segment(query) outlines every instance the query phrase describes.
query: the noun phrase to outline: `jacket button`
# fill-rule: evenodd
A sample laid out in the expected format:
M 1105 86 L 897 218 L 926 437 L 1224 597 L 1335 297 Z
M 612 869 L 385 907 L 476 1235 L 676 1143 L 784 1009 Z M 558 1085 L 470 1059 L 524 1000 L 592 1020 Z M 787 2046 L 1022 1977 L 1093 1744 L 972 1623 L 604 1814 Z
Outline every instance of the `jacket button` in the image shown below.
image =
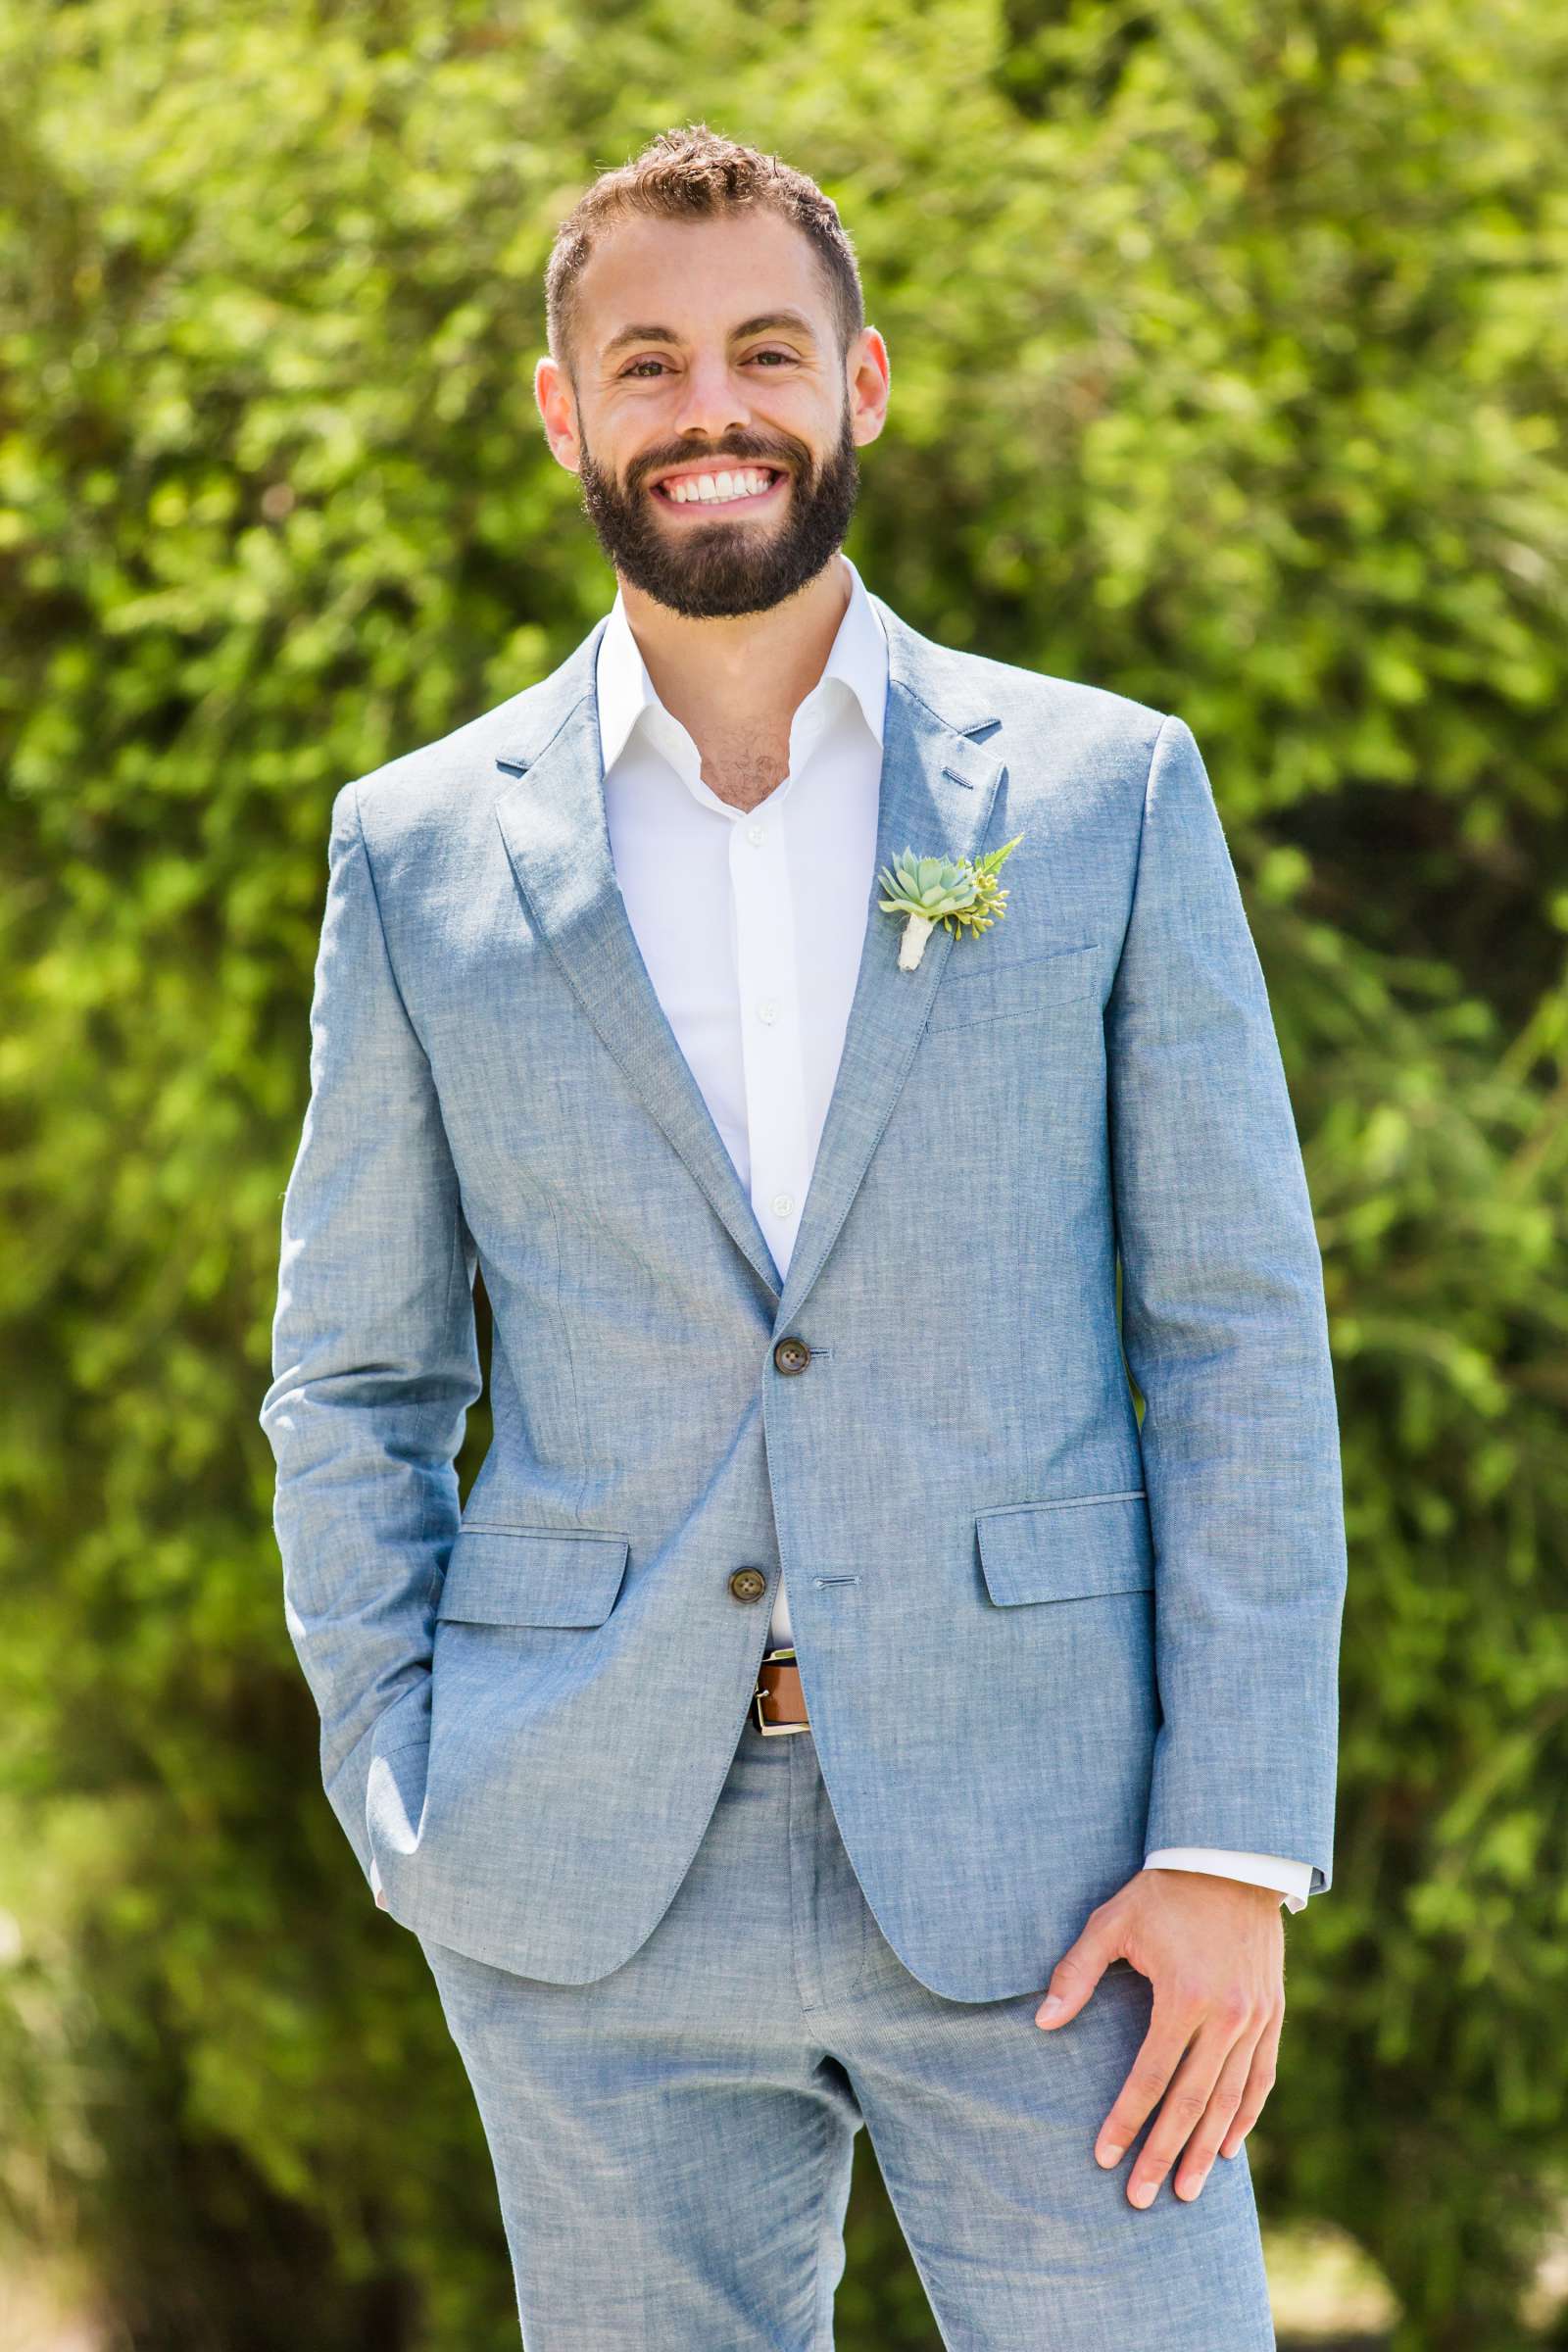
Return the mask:
M 766 1591 L 766 1577 L 755 1567 L 747 1567 L 735 1571 L 729 1579 L 729 1588 L 733 1596 L 742 1601 L 752 1602 L 760 1598 Z
M 810 1349 L 805 1342 L 797 1337 L 791 1336 L 780 1340 L 773 1348 L 773 1359 L 778 1370 L 784 1373 L 793 1374 L 803 1371 L 810 1360 Z

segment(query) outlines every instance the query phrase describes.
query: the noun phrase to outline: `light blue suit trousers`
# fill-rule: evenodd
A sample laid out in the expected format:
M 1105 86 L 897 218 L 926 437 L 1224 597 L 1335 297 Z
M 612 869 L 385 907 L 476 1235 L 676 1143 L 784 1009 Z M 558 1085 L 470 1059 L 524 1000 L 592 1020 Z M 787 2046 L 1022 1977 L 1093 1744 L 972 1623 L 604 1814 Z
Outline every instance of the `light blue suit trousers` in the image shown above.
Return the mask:
M 863 2123 L 945 2345 L 958 2352 L 1272 2352 L 1275 2341 L 1247 2149 L 1216 2161 L 1197 2200 L 1178 2199 L 1169 2175 L 1147 2210 L 1130 2204 L 1125 2185 L 1153 2117 L 1116 2168 L 1102 2169 L 1093 2145 L 1150 2025 L 1152 1986 L 1124 1961 L 1114 1962 L 1078 2017 L 1049 2034 L 1032 2024 L 1036 1993 L 963 2004 L 931 1992 L 905 1968 L 879 1930 L 840 1839 L 809 1733 L 768 1738 L 745 1730 L 694 1863 L 650 1939 L 620 1968 L 583 1987 L 518 1976 L 423 1940 L 447 2020 L 474 2090 L 494 2164 L 526 2352 L 830 2352 L 855 2134 Z

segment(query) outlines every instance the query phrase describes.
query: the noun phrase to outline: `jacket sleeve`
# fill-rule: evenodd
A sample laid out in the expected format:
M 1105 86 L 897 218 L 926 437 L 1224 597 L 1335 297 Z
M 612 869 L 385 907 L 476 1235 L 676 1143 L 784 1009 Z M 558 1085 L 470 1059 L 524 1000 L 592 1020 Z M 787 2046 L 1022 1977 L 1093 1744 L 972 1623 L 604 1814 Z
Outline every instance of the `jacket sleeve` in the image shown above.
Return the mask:
M 1331 1884 L 1338 1730 L 1338 1649 L 1347 1571 L 1340 1445 L 1320 1256 L 1294 1118 L 1263 979 L 1208 778 L 1192 730 L 1174 713 L 1162 721 L 1150 764 L 1129 919 L 1106 1013 L 1108 1112 L 1125 1356 L 1145 1405 L 1140 1437 L 1154 1545 L 1156 1675 L 1160 1712 L 1144 1850 L 1201 1845 L 1298 1857 L 1311 1863 L 1313 1892 Z
M 320 1767 L 325 1790 L 374 1891 L 380 1892 L 365 1816 L 371 1762 L 427 1740 L 434 1606 L 460 1515 L 455 1460 L 469 1406 L 481 1392 L 472 1294 L 475 1263 L 429 1065 L 410 1021 L 390 963 L 354 783 L 341 789 L 332 806 L 326 897 L 311 1011 L 310 1100 L 283 1202 L 279 1282 L 271 1348 L 272 1379 L 258 1415 L 277 1460 L 273 1518 L 282 1563 L 286 1626 L 320 1715 Z

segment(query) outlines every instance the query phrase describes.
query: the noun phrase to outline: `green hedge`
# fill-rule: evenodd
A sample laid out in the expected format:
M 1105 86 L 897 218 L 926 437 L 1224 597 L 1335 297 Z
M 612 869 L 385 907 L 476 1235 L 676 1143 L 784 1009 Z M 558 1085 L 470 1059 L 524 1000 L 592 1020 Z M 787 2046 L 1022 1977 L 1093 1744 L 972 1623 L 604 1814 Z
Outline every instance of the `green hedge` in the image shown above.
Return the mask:
M 592 173 L 671 122 L 700 118 L 810 170 L 839 201 L 893 358 L 893 402 L 850 545 L 870 584 L 929 634 L 1180 710 L 1205 750 L 1267 968 L 1321 1225 L 1344 1431 L 1350 1545 L 1336 1886 L 1288 1926 L 1290 2007 L 1278 2084 L 1250 2144 L 1265 2223 L 1328 2215 L 1356 2232 L 1402 2301 L 1401 2352 L 1520 2343 L 1519 2292 L 1563 2199 L 1568 2149 L 1568 1305 L 1565 1301 L 1564 648 L 1568 29 L 1520 0 L 1176 0 L 1154 12 L 1071 0 L 534 5 L 371 0 L 0 0 L 0 726 L 4 732 L 3 1524 L 0 1933 L 0 2219 L 16 2240 L 76 2247 L 133 2352 L 487 2352 L 517 2333 L 483 2141 L 416 1946 L 370 1907 L 317 1781 L 316 1721 L 286 1639 L 261 1430 L 282 1190 L 305 1105 L 308 998 L 334 790 L 542 675 L 608 606 L 613 585 L 532 409 L 543 265 L 556 220 Z M 935 2340 L 883 2206 L 858 2197 L 840 2334 L 847 2352 Z

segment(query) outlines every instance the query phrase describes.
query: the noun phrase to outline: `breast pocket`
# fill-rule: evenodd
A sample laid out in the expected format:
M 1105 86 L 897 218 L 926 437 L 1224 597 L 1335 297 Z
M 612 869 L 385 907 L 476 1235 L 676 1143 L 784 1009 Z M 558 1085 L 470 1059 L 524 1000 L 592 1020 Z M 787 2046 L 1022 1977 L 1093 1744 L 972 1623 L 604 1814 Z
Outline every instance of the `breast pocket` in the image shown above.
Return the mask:
M 986 1020 L 1048 1018 L 1057 1006 L 1099 998 L 1102 952 L 1100 941 L 986 960 L 991 950 L 999 944 L 992 933 L 971 939 L 957 939 L 948 959 L 927 1019 L 927 1033 L 937 1033 Z

